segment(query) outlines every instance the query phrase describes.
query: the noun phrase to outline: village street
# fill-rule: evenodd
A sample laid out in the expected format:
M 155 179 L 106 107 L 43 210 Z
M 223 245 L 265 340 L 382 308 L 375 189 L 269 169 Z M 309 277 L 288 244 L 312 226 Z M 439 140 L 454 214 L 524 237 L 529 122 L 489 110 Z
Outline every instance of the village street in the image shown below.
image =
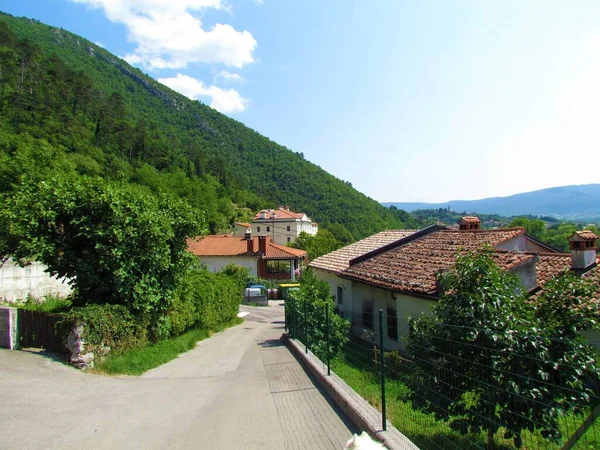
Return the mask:
M 33 352 L 0 350 L 0 449 L 54 448 L 155 448 L 242 449 L 341 449 L 355 430 L 352 424 L 332 407 L 291 354 L 278 340 L 283 330 L 283 307 L 276 304 L 268 308 L 241 307 L 247 314 L 244 323 L 200 342 L 196 348 L 173 361 L 138 377 L 111 377 L 80 372 L 50 358 Z

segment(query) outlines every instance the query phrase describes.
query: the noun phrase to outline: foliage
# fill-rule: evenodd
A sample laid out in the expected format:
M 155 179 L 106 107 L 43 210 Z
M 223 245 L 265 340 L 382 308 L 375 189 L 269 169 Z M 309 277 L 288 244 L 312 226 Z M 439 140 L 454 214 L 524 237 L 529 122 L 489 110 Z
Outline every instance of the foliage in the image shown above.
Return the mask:
M 336 238 L 342 242 L 364 237 L 385 228 L 402 228 L 413 218 L 402 210 L 389 210 L 295 153 L 198 101 L 193 101 L 169 89 L 93 43 L 61 29 L 49 27 L 36 21 L 0 14 L 0 138 L 39 139 L 63 157 L 77 173 L 143 185 L 155 192 L 165 192 L 187 200 L 193 207 L 206 212 L 206 221 L 210 232 L 227 231 L 246 209 L 255 210 L 279 204 L 287 204 L 330 226 Z M 7 165 L 13 157 L 10 151 L 1 149 L 0 162 Z M 54 164 L 51 157 L 46 164 Z
M 148 313 L 154 317 L 154 337 L 159 338 L 169 333 L 163 319 L 177 285 L 185 275 L 191 256 L 187 251 L 186 237 L 200 234 L 201 218 L 183 202 L 164 196 L 152 196 L 133 186 L 75 177 L 56 177 L 45 181 L 33 183 L 23 182 L 11 196 L 11 202 L 5 202 L 1 209 L 5 237 L 0 252 L 19 258 L 34 258 L 48 266 L 52 275 L 68 278 L 76 293 L 73 298 L 73 304 L 105 303 L 125 305 L 137 314 Z
M 203 269 L 197 269 L 191 271 L 176 291 L 173 302 L 168 312 L 168 317 L 172 330 L 172 334 L 177 335 L 191 328 L 200 327 L 198 328 L 212 329 L 232 320 L 236 317 L 242 297 L 239 287 L 239 280 L 224 273 L 212 273 Z
M 478 433 L 487 430 L 489 443 L 493 442 L 493 435 L 501 426 L 507 430 L 504 437 L 513 439 L 518 448 L 521 444 L 523 430 L 539 429 L 544 437 L 557 441 L 561 436 L 557 421 L 561 415 L 570 411 L 580 413 L 589 400 L 589 393 L 585 383 L 599 379 L 593 351 L 565 328 L 578 323 L 587 323 L 586 319 L 562 318 L 549 327 L 545 322 L 548 316 L 560 312 L 551 310 L 552 304 L 536 313 L 521 293 L 517 279 L 498 268 L 487 254 L 467 255 L 457 257 L 456 269 L 440 276 L 445 291 L 431 313 L 412 323 L 408 349 L 417 370 L 411 378 L 412 389 L 433 393 L 425 398 L 415 395 L 412 403 L 449 420 L 453 428 L 463 433 Z M 556 283 L 549 286 L 545 298 L 559 300 L 564 283 Z M 576 296 L 582 291 L 573 288 L 571 298 Z
M 312 352 L 325 362 L 326 356 L 326 309 L 328 310 L 330 321 L 329 333 L 330 351 L 331 359 L 339 354 L 348 340 L 348 331 L 351 323 L 334 313 L 334 301 L 329 292 L 329 285 L 325 282 L 316 278 L 310 270 L 304 270 L 300 282 L 300 289 L 290 294 L 292 298 L 286 301 L 287 306 L 286 311 L 288 323 L 292 325 L 292 334 L 308 345 Z
M 343 246 L 344 244 L 336 239 L 331 232 L 321 229 L 314 236 L 302 231 L 295 241 L 288 244 L 290 247 L 307 251 L 309 260 L 313 260 L 318 257 L 336 250 Z
M 111 354 L 120 354 L 131 349 L 145 345 L 148 340 L 147 330 L 148 318 L 134 315 L 124 305 L 87 305 L 87 306 L 72 308 L 69 312 L 65 313 L 60 326 L 67 333 L 73 326 L 82 324 L 84 332 L 82 337 L 86 343 L 86 351 L 93 351 L 100 348 L 106 351 L 110 350 Z
M 72 302 L 70 298 L 66 298 L 51 294 L 47 294 L 40 298 L 36 298 L 30 295 L 29 295 L 22 301 L 10 302 L 4 303 L 8 306 L 35 311 L 55 313 L 67 311 L 71 308 Z M 4 302 L 0 302 L 1 305 Z
M 140 375 L 149 370 L 157 367 L 174 359 L 180 354 L 190 350 L 196 346 L 197 342 L 210 337 L 213 332 L 221 331 L 229 327 L 234 326 L 242 322 L 242 319 L 236 318 L 228 322 L 220 325 L 211 330 L 199 328 L 189 331 L 182 335 L 165 340 L 158 343 L 132 349 L 122 354 L 112 354 L 105 358 L 95 370 L 110 374 Z
M 230 277 L 237 283 L 238 289 L 240 293 L 244 290 L 250 281 L 251 277 L 248 269 L 234 263 L 229 263 L 222 268 L 221 273 Z

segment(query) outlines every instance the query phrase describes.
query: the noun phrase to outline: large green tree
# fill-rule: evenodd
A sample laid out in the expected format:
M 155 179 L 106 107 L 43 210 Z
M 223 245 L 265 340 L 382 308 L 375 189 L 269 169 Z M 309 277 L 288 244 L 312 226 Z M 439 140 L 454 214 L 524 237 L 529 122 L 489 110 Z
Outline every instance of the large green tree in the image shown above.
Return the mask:
M 497 267 L 487 254 L 470 254 L 458 257 L 454 270 L 439 276 L 444 292 L 431 313 L 412 323 L 408 349 L 414 361 L 414 374 L 411 378 L 415 404 L 449 421 L 451 426 L 462 433 L 487 433 L 488 448 L 494 448 L 494 435 L 502 427 L 505 431 L 503 437 L 513 439 L 516 446 L 522 446 L 522 431 L 538 429 L 544 437 L 558 441 L 561 436 L 558 425 L 560 415 L 570 411 L 580 413 L 590 398 L 586 383 L 599 379 L 594 350 L 584 343 L 578 333 L 593 323 L 584 308 L 572 311 L 563 318 L 556 317 L 587 292 L 580 279 L 549 283 L 543 297 L 549 304 L 537 311 L 524 296 L 516 278 Z M 566 285 L 572 285 L 570 290 L 564 291 Z M 560 307 L 565 299 L 567 307 Z
M 160 330 L 173 293 L 187 269 L 190 256 L 187 251 L 186 237 L 202 234 L 202 217 L 182 201 L 162 195 L 152 195 L 140 188 L 94 179 L 62 176 L 31 183 L 25 182 L 3 202 L 0 211 L 2 235 L 0 241 L 0 252 L 4 257 L 9 255 L 21 260 L 35 259 L 48 265 L 51 274 L 69 278 L 76 292 L 74 303 L 78 305 L 93 303 L 122 304 L 139 313 L 149 313 L 154 319 L 158 338 L 168 330 Z

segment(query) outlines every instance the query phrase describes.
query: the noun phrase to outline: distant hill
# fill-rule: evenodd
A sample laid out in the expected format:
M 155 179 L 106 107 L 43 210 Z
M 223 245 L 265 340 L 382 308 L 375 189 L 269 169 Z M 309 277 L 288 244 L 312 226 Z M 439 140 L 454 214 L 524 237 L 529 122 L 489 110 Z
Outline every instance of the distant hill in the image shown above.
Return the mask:
M 550 188 L 504 197 L 497 197 L 478 200 L 454 200 L 442 203 L 388 202 L 382 204 L 388 207 L 392 205 L 409 212 L 420 209 L 450 208 L 454 211 L 485 214 L 498 214 L 504 216 L 531 215 L 538 216 L 551 216 L 563 219 L 576 220 L 583 220 L 596 219 L 600 217 L 600 184 L 589 184 L 585 185 L 574 185 Z
M 54 164 L 63 170 L 145 186 L 152 191 L 165 191 L 182 198 L 204 213 L 211 232 L 226 232 L 237 220 L 247 220 L 255 210 L 283 205 L 307 214 L 341 239 L 359 239 L 386 228 L 418 227 L 410 213 L 388 209 L 304 158 L 303 154 L 294 152 L 200 102 L 191 100 L 163 85 L 92 42 L 62 29 L 45 25 L 36 20 L 11 16 L 0 12 L 0 195 L 10 192 L 15 182 L 25 174 L 37 173 Z

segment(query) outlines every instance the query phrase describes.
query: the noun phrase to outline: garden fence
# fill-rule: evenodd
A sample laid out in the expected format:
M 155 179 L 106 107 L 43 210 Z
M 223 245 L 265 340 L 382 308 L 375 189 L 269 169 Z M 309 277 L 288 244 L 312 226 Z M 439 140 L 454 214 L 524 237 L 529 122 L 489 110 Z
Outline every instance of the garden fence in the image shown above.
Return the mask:
M 574 347 L 572 342 L 545 341 L 540 337 L 514 335 L 515 347 L 514 352 L 478 337 L 489 335 L 489 331 L 437 325 L 429 339 L 408 338 L 411 328 L 408 319 L 394 316 L 393 310 L 366 311 L 353 318 L 348 341 L 341 349 L 331 349 L 329 309 L 323 305 L 321 312 L 313 305 L 303 302 L 300 307 L 293 299 L 286 301 L 286 328 L 291 339 L 296 340 L 322 360 L 324 372 L 333 370 L 361 395 L 381 410 L 383 429 L 388 419 L 421 449 L 600 449 L 600 388 L 596 374 L 583 371 L 573 379 L 571 375 L 579 371 L 576 359 L 585 353 L 586 343 Z M 553 349 L 577 349 L 573 354 L 559 354 L 555 361 L 536 351 L 523 351 L 539 342 Z M 470 336 L 472 339 L 456 339 L 456 336 Z M 556 418 L 556 428 L 547 425 Z M 525 339 L 531 346 L 521 345 Z

